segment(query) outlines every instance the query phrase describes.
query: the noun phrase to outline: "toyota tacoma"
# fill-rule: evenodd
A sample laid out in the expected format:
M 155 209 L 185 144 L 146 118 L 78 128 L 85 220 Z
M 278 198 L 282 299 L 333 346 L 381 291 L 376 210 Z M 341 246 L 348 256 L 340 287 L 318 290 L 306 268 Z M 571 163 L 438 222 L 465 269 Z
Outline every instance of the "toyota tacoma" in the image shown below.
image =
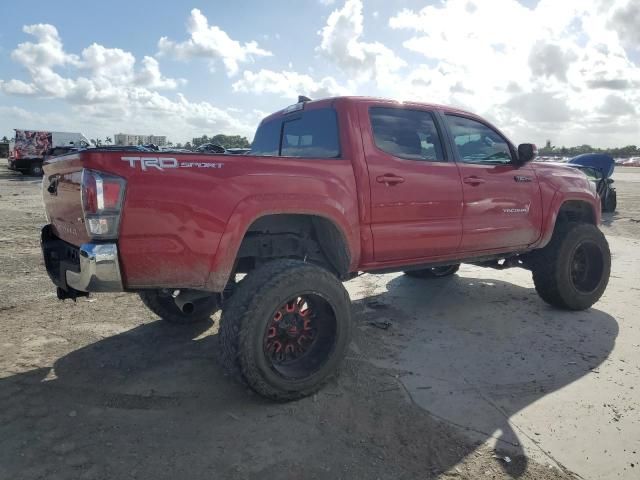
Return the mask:
M 582 172 L 572 167 L 531 162 L 537 153 L 534 144 L 515 145 L 489 122 L 472 113 L 436 105 L 357 97 L 342 97 L 315 101 L 305 99 L 265 118 L 259 125 L 250 152 L 245 155 L 143 151 L 133 148 L 94 148 L 54 158 L 44 164 L 43 198 L 49 224 L 42 229 L 41 241 L 45 265 L 61 299 L 85 296 L 92 292 L 131 292 L 139 295 L 146 306 L 165 321 L 180 324 L 204 321 L 221 308 L 219 336 L 223 365 L 258 393 L 275 400 L 290 400 L 311 394 L 336 373 L 349 345 L 352 327 L 349 296 L 342 283 L 362 273 L 402 272 L 418 281 L 455 274 L 461 262 L 495 268 L 519 267 L 531 270 L 538 295 L 554 308 L 584 310 L 599 300 L 608 283 L 611 259 L 607 241 L 599 229 L 601 203 L 594 186 Z

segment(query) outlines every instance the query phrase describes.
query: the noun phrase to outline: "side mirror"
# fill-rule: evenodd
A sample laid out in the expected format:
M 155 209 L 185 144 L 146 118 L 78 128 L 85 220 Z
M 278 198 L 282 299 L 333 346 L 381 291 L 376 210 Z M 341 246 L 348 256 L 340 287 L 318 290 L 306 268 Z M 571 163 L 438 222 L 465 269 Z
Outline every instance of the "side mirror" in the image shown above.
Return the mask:
M 518 145 L 518 154 L 517 165 L 523 165 L 535 159 L 537 155 L 537 147 L 533 144 L 526 143 Z

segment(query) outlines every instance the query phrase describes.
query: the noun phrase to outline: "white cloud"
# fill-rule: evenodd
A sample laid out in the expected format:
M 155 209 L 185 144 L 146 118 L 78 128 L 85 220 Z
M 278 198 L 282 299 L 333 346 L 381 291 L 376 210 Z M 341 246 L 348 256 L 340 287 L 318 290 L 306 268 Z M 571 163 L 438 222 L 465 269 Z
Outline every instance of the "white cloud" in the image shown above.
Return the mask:
M 558 81 L 567 82 L 567 72 L 571 64 L 577 57 L 572 50 L 565 50 L 559 45 L 547 42 L 543 40 L 539 40 L 533 46 L 529 55 L 529 66 L 533 75 L 540 77 L 545 76 L 549 78 L 555 76 Z
M 142 68 L 137 74 L 135 80 L 138 85 L 154 89 L 174 89 L 178 87 L 178 85 L 185 84 L 187 80 L 181 79 L 174 79 L 165 77 L 161 74 L 158 61 L 154 58 L 149 56 L 145 56 L 142 61 Z
M 176 58 L 184 60 L 196 57 L 222 61 L 229 75 L 233 75 L 238 72 L 239 64 L 252 61 L 253 57 L 272 56 L 271 52 L 261 48 L 255 40 L 243 44 L 231 38 L 225 31 L 214 25 L 210 26 L 207 19 L 199 9 L 193 9 L 187 23 L 187 30 L 190 35 L 188 40 L 181 42 L 175 42 L 165 37 L 160 38 L 158 43 L 159 53 L 163 55 L 170 55 Z
M 404 9 L 389 19 L 389 26 L 393 29 L 410 32 L 411 36 L 402 44 L 405 48 L 424 57 L 424 63 L 396 77 L 393 96 L 458 105 L 488 116 L 519 140 L 527 140 L 526 135 L 550 135 L 557 143 L 609 145 L 630 142 L 629 129 L 620 130 L 617 115 L 633 114 L 628 107 L 640 103 L 640 67 L 631 60 L 625 48 L 636 41 L 637 23 L 636 10 L 637 0 L 563 0 L 540 0 L 534 8 L 528 8 L 515 0 L 495 0 L 491 2 L 472 0 L 449 0 L 417 11 Z M 583 125 L 592 125 L 599 122 L 600 129 L 585 129 Z M 617 96 L 611 97 L 611 91 L 617 91 Z M 640 130 L 640 124 L 632 132 Z
M 521 118 L 528 122 L 547 124 L 560 124 L 569 121 L 572 116 L 572 112 L 567 103 L 566 99 L 560 94 L 555 94 L 543 91 L 534 91 L 516 95 L 506 102 L 505 106 L 513 111 L 512 113 L 515 118 Z
M 256 94 L 273 94 L 292 99 L 296 99 L 298 95 L 305 95 L 315 99 L 347 94 L 348 90 L 338 84 L 334 78 L 330 77 L 326 77 L 316 82 L 311 76 L 291 71 L 275 71 L 263 69 L 255 73 L 248 71 L 243 72 L 243 78 L 233 83 L 233 90 L 237 92 L 248 92 Z
M 613 30 L 617 32 L 622 42 L 630 48 L 640 50 L 640 3 L 636 0 L 629 0 L 626 4 L 619 2 L 609 20 L 609 26 Z
M 90 71 L 93 78 L 107 80 L 114 83 L 121 84 L 130 83 L 134 76 L 134 71 L 135 59 L 134 55 L 118 48 L 107 48 L 98 44 L 94 43 L 82 51 L 82 58 L 81 67 Z
M 68 103 L 73 114 L 47 118 L 51 121 L 46 128 L 67 129 L 108 133 L 122 130 L 126 126 L 136 131 L 150 131 L 169 135 L 173 138 L 190 138 L 199 133 L 224 132 L 251 135 L 255 125 L 253 116 L 240 114 L 217 107 L 206 101 L 192 102 L 179 92 L 173 99 L 161 94 L 156 90 L 173 89 L 182 84 L 185 80 L 168 78 L 161 73 L 158 61 L 154 57 L 145 56 L 137 69 L 134 54 L 117 48 L 110 48 L 94 43 L 82 51 L 80 56 L 66 53 L 55 26 L 39 24 L 25 27 L 24 32 L 36 36 L 37 43 L 27 42 L 18 45 L 11 57 L 26 69 L 30 77 L 28 82 L 18 79 L 0 80 L 0 92 L 9 95 L 19 95 L 62 100 Z M 26 110 L 8 110 L 14 118 L 29 120 L 35 126 L 43 125 L 43 121 L 34 121 L 34 115 L 28 116 Z M 63 76 L 55 70 L 63 67 L 66 73 L 75 69 L 77 75 Z
M 13 95 L 32 95 L 36 93 L 36 88 L 33 84 L 29 84 L 20 80 L 13 79 L 6 82 L 0 81 L 0 91 Z
M 391 50 L 380 42 L 366 42 L 362 40 L 364 28 L 363 5 L 361 0 L 347 0 L 342 8 L 333 11 L 328 18 L 326 24 L 319 33 L 321 37 L 321 42 L 318 50 L 348 74 L 357 76 L 357 80 L 363 81 L 373 79 L 379 82 L 384 82 L 392 73 L 407 64 Z
M 605 99 L 602 105 L 599 107 L 598 112 L 608 116 L 617 117 L 629 115 L 634 115 L 637 113 L 635 107 L 618 95 L 610 94 Z
M 401 9 L 388 20 L 388 29 L 381 28 L 384 12 L 363 12 L 363 0 L 317 0 L 329 6 L 325 23 L 318 33 L 316 50 L 284 49 L 290 54 L 273 60 L 267 69 L 252 66 L 256 60 L 273 54 L 254 41 L 243 42 L 213 24 L 196 8 L 189 17 L 185 39 L 159 38 L 159 55 L 184 60 L 201 58 L 230 76 L 220 95 L 234 91 L 233 101 L 241 105 L 252 100 L 242 94 L 261 95 L 260 108 L 280 108 L 282 96 L 294 100 L 299 93 L 315 98 L 352 93 L 456 105 L 486 116 L 518 141 L 543 141 L 550 137 L 556 145 L 589 143 L 602 146 L 639 142 L 640 69 L 639 60 L 640 4 L 635 0 L 539 0 L 534 7 L 526 7 L 518 0 L 442 0 L 418 10 Z M 187 137 L 219 130 L 250 135 L 261 112 L 222 108 L 210 102 L 195 102 L 178 93 L 167 94 L 164 90 L 177 90 L 186 81 L 163 76 L 157 55 L 138 58 L 128 51 L 87 42 L 87 48 L 74 53 L 66 52 L 58 31 L 53 25 L 37 24 L 22 29 L 32 38 L 16 47 L 10 57 L 28 73 L 26 77 L 0 79 L 0 93 L 16 96 L 57 99 L 71 111 L 62 116 L 60 129 L 79 121 L 80 127 L 120 130 L 127 124 L 137 129 Z M 287 29 L 269 36 L 270 40 L 295 43 L 294 33 Z M 255 38 L 266 38 L 257 19 Z M 402 47 L 391 47 L 390 39 L 403 38 Z M 376 28 L 367 27 L 364 15 Z
M 62 41 L 60 40 L 57 29 L 53 25 L 45 24 L 36 24 L 23 27 L 23 32 L 32 35 L 37 39 L 38 43 L 27 42 L 19 44 L 16 49 L 12 52 L 11 56 L 13 60 L 20 63 L 29 70 L 59 66 L 78 63 L 78 57 L 64 52 Z

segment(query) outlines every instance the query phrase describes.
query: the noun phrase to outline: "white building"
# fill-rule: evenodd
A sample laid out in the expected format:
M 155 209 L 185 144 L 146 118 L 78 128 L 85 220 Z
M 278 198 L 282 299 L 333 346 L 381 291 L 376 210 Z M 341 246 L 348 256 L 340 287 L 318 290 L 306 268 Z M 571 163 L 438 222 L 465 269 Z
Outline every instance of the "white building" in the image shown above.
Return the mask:
M 146 135 L 137 135 L 129 134 L 119 133 L 114 135 L 114 144 L 126 146 L 127 145 L 134 145 L 153 144 L 159 146 L 166 146 L 166 136 Z

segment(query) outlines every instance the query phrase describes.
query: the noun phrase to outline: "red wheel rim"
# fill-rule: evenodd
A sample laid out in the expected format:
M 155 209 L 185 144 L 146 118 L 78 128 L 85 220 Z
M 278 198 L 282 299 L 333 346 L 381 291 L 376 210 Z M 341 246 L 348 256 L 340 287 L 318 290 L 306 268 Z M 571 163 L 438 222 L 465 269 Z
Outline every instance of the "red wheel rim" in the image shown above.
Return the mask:
M 298 296 L 281 305 L 274 313 L 266 329 L 264 341 L 264 352 L 274 367 L 290 364 L 301 358 L 311 350 L 317 337 L 317 327 L 316 322 L 317 314 L 305 297 Z

